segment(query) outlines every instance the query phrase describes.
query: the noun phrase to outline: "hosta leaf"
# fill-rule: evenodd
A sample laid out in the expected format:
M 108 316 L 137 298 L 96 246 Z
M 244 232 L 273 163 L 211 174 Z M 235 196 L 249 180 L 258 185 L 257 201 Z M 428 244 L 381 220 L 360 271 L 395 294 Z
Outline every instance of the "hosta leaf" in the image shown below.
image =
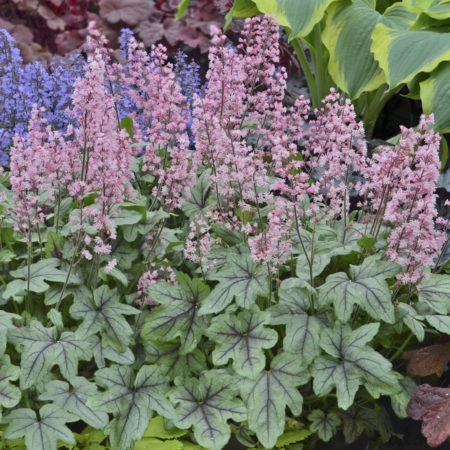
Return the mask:
M 335 385 L 338 399 L 338 406 L 345 410 L 352 405 L 356 392 L 362 383 L 377 397 L 380 393 L 391 394 L 400 391 L 398 381 L 391 370 L 391 363 L 375 351 L 366 345 L 377 333 L 380 324 L 369 324 L 352 331 L 348 325 L 336 324 L 334 329 L 323 329 L 320 338 L 320 346 L 329 356 L 319 356 L 314 362 L 312 369 L 314 392 L 318 395 L 325 395 L 331 391 Z
M 20 384 L 22 389 L 28 388 L 35 384 L 39 379 L 47 374 L 52 367 L 58 365 L 62 375 L 68 379 L 76 375 L 78 371 L 78 360 L 89 360 L 91 357 L 91 352 L 84 342 L 74 332 L 62 332 L 58 339 L 55 327 L 46 328 L 38 321 L 32 320 L 30 326 L 20 328 L 9 333 L 9 338 L 12 343 L 23 345 L 21 357 L 21 363 Z
M 152 341 L 145 341 L 144 344 L 146 357 L 145 361 L 160 366 L 163 373 L 169 376 L 171 380 L 178 376 L 189 376 L 192 374 L 197 375 L 207 368 L 205 354 L 196 349 L 184 355 L 180 351 L 181 344 L 173 343 L 164 343 Z
M 41 293 L 46 291 L 50 287 L 45 281 L 58 282 L 64 283 L 67 277 L 67 273 L 56 268 L 60 265 L 60 260 L 56 258 L 50 258 L 46 259 L 43 259 L 36 263 L 30 265 L 30 281 L 29 288 L 31 292 Z M 9 273 L 15 278 L 25 279 L 21 283 L 22 289 L 26 290 L 28 286 L 28 266 L 24 266 Z M 75 283 L 80 283 L 80 280 L 72 273 L 69 278 L 69 281 Z
M 430 77 L 420 83 L 420 92 L 422 103 L 424 113 L 429 114 L 433 113 L 436 127 L 442 134 L 450 132 L 450 61 L 447 61 L 440 64 L 438 68 L 432 72 Z
M 393 88 L 402 83 L 409 83 L 419 72 L 430 72 L 437 67 L 440 62 L 449 60 L 450 56 L 450 33 L 443 33 L 427 30 L 419 30 L 397 29 L 379 22 L 372 35 L 373 42 L 370 50 L 374 53 L 376 59 L 384 72 L 390 87 Z M 414 48 L 414 53 L 409 50 Z
M 10 382 L 19 379 L 20 368 L 16 366 L 10 364 L 10 357 L 4 354 L 0 361 L 0 405 L 1 405 L 7 408 L 11 408 L 17 405 L 21 398 L 21 390 Z
M 334 3 L 328 10 L 326 26 L 322 34 L 322 38 L 330 53 L 330 57 L 328 69 L 336 84 L 352 98 L 358 98 L 363 91 L 370 91 L 375 89 L 385 82 L 385 76 L 370 51 L 371 42 L 371 35 L 377 23 L 382 20 L 383 16 L 365 2 L 361 0 L 357 0 L 351 3 Z
M 243 18 L 255 16 L 259 14 L 259 11 L 255 4 L 252 0 L 236 0 L 233 5 L 230 12 L 233 17 L 243 17 Z
M 133 442 L 141 439 L 155 410 L 166 418 L 172 418 L 174 414 L 173 409 L 165 396 L 169 388 L 167 379 L 156 366 L 142 366 L 135 378 L 131 367 L 113 365 L 109 368 L 99 369 L 95 375 L 96 382 L 107 390 L 88 399 L 87 404 L 92 410 L 109 412 L 114 414 L 114 418 L 106 428 L 105 433 L 109 435 L 113 449 L 121 450 L 128 449 Z
M 224 268 L 215 274 L 211 275 L 209 278 L 220 282 L 211 292 L 208 297 L 204 300 L 200 310 L 201 315 L 205 314 L 218 313 L 227 307 L 234 299 L 237 304 L 243 308 L 248 309 L 255 303 L 258 295 L 267 295 L 269 286 L 268 282 L 267 269 L 263 266 L 253 261 L 250 255 L 230 255 Z
M 321 440 L 327 442 L 332 438 L 341 422 L 340 418 L 335 412 L 331 412 L 326 415 L 322 410 L 314 409 L 308 416 L 308 420 L 311 421 L 310 430 L 318 435 Z
M 180 353 L 185 354 L 193 350 L 197 345 L 203 333 L 208 326 L 209 318 L 199 316 L 199 308 L 202 303 L 209 293 L 209 287 L 197 278 L 190 279 L 187 275 L 180 273 L 177 275 L 178 285 L 174 285 L 166 282 L 162 282 L 151 285 L 148 290 L 149 296 L 161 305 L 147 317 L 141 333 L 144 339 L 151 339 L 157 337 L 166 342 L 174 339 L 180 337 L 181 344 Z
M 287 26 L 291 29 L 290 38 L 307 36 L 312 30 L 315 24 L 321 21 L 327 8 L 334 0 L 253 0 L 261 12 L 269 15 L 274 14 L 277 21 L 283 26 Z
M 27 449 L 38 450 L 56 450 L 57 446 L 57 441 L 60 440 L 68 444 L 72 445 L 76 444 L 73 434 L 65 424 L 68 422 L 73 422 L 79 419 L 75 416 L 65 412 L 55 405 L 46 404 L 39 409 L 39 418 L 34 411 L 30 409 L 22 408 L 17 409 L 8 414 L 3 421 L 9 424 L 3 435 L 7 439 L 15 439 L 25 437 L 25 442 Z
M 380 261 L 374 258 L 366 258 L 361 266 L 350 266 L 351 279 L 350 280 L 345 272 L 338 272 L 327 277 L 326 283 L 319 288 L 319 304 L 324 305 L 333 302 L 336 315 L 343 322 L 348 321 L 353 311 L 354 304 L 358 304 L 364 310 L 372 317 L 379 320 L 383 320 L 389 323 L 394 323 L 394 308 L 391 301 L 391 292 L 385 279 L 394 276 L 399 270 L 397 265 Z
M 448 275 L 432 274 L 426 279 L 421 282 L 421 286 L 419 292 L 419 301 L 424 302 L 428 305 L 435 311 L 440 314 L 447 315 L 450 311 L 450 278 Z
M 192 187 L 191 192 L 189 199 L 184 202 L 181 208 L 184 213 L 190 218 L 193 218 L 197 214 L 201 214 L 203 210 L 208 204 L 208 199 L 210 192 L 210 187 L 212 183 L 208 177 L 209 173 L 205 171 L 201 175 L 197 180 L 194 186 Z
M 0 356 L 4 353 L 6 347 L 8 330 L 15 328 L 11 321 L 14 319 L 22 319 L 19 315 L 0 310 Z
M 93 294 L 85 295 L 75 295 L 74 302 L 69 311 L 71 316 L 75 319 L 83 320 L 77 332 L 86 336 L 101 332 L 105 333 L 118 351 L 124 350 L 129 344 L 133 331 L 124 316 L 138 314 L 139 310 L 127 304 L 120 303 L 120 297 L 115 289 L 110 289 L 106 284 L 96 288 Z
M 91 346 L 91 347 L 96 364 L 98 368 L 103 368 L 106 366 L 105 359 L 107 359 L 113 362 L 124 365 L 129 365 L 133 364 L 135 360 L 134 355 L 130 348 L 126 348 L 124 352 L 119 352 L 107 344 L 102 343 L 102 339 L 96 335 L 91 335 L 87 340 Z
M 287 405 L 295 415 L 301 414 L 303 399 L 297 388 L 309 380 L 310 376 L 304 370 L 303 361 L 296 354 L 284 352 L 276 356 L 271 363 L 271 370 L 260 372 L 254 380 L 248 379 L 242 379 L 239 383 L 241 393 L 248 410 L 248 420 L 250 429 L 256 432 L 258 438 L 265 448 L 272 448 L 283 433 L 285 425 L 285 412 Z
M 195 438 L 200 445 L 211 450 L 218 450 L 224 447 L 228 441 L 231 433 L 227 422 L 228 418 L 238 422 L 246 420 L 246 410 L 241 400 L 237 399 L 238 391 L 235 378 L 217 371 L 209 371 L 201 374 L 199 378 L 180 378 L 175 380 L 177 387 L 169 397 L 176 407 L 175 426 L 182 429 L 193 428 Z
M 305 283 L 297 278 L 290 278 L 282 281 L 279 290 L 279 302 L 268 309 L 271 317 L 269 322 L 274 325 L 286 324 L 286 334 L 283 343 L 283 348 L 289 352 L 298 352 L 308 365 L 320 352 L 319 345 L 319 338 L 321 327 L 321 322 L 316 317 L 308 315 L 309 302 L 310 290 L 306 287 Z
M 278 335 L 275 331 L 263 326 L 269 322 L 269 313 L 260 311 L 255 304 L 250 310 L 243 311 L 237 315 L 231 314 L 221 314 L 213 323 L 209 328 L 207 333 L 211 340 L 217 343 L 212 355 L 214 365 L 223 365 L 228 363 L 229 359 L 233 359 L 233 368 L 239 375 L 250 378 L 254 378 L 265 367 L 265 362 L 264 349 L 272 348 L 276 343 L 278 339 Z
M 46 391 L 38 397 L 42 400 L 51 401 L 63 410 L 67 412 L 75 415 L 89 425 L 97 429 L 103 429 L 109 421 L 108 415 L 104 412 L 94 410 L 86 405 L 87 399 L 97 393 L 97 386 L 84 378 L 84 377 L 72 377 L 70 381 L 71 387 L 68 383 L 58 380 L 52 381 L 46 385 Z

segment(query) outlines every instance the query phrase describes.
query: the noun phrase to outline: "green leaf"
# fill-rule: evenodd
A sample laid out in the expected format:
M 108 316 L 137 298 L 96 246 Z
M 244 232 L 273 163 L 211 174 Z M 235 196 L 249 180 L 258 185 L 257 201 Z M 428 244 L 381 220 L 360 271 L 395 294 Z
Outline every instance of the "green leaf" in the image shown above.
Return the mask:
M 196 440 L 202 446 L 212 450 L 222 449 L 228 441 L 231 433 L 227 422 L 228 418 L 238 422 L 246 420 L 246 410 L 241 400 L 237 399 L 238 387 L 234 378 L 217 371 L 208 371 L 202 373 L 199 378 L 177 378 L 175 382 L 177 387 L 170 396 L 171 401 L 176 405 L 176 414 L 174 423 L 178 428 L 187 429 L 192 426 Z
M 448 275 L 432 274 L 426 279 L 420 282 L 421 286 L 419 290 L 419 301 L 425 303 L 438 313 L 445 315 L 450 312 L 450 304 L 449 300 L 450 294 L 450 278 Z
M 43 259 L 36 263 L 30 265 L 30 284 L 29 288 L 31 292 L 41 293 L 46 291 L 50 286 L 44 281 L 59 282 L 64 283 L 67 277 L 67 273 L 56 268 L 60 265 L 60 260 L 56 258 L 50 258 L 46 259 Z M 21 283 L 22 289 L 26 291 L 28 284 L 27 285 L 28 276 L 28 266 L 24 266 L 9 273 L 15 278 L 25 279 Z M 80 280 L 72 273 L 69 278 L 69 281 L 75 283 L 80 283 Z
M 119 352 L 110 346 L 106 343 L 102 343 L 102 339 L 95 335 L 90 335 L 87 339 L 91 347 L 96 364 L 98 368 L 104 368 L 106 365 L 105 358 L 113 362 L 123 365 L 129 365 L 133 364 L 135 360 L 134 355 L 130 348 L 126 348 L 124 352 Z
M 307 417 L 310 422 L 311 420 L 310 429 L 312 432 L 317 433 L 318 437 L 323 441 L 328 442 L 332 438 L 341 422 L 339 416 L 335 412 L 331 412 L 326 414 L 321 410 L 315 409 Z
M 167 342 L 179 337 L 182 345 L 180 351 L 183 355 L 192 351 L 197 345 L 203 333 L 208 326 L 209 322 L 209 318 L 199 316 L 199 307 L 202 303 L 209 293 L 209 287 L 197 278 L 190 279 L 187 275 L 180 273 L 177 275 L 178 285 L 174 285 L 166 282 L 162 282 L 151 285 L 148 290 L 148 294 L 161 305 L 147 316 L 141 334 L 144 339 L 153 339 L 158 336 L 162 341 Z
M 144 437 L 150 437 L 162 439 L 172 439 L 184 436 L 189 432 L 186 430 L 182 430 L 175 428 L 166 429 L 164 417 L 160 416 L 156 416 L 150 420 L 150 422 L 144 434 Z
M 333 302 L 336 315 L 342 322 L 348 321 L 353 311 L 353 305 L 357 304 L 373 318 L 379 320 L 383 320 L 389 323 L 394 323 L 394 308 L 391 301 L 391 292 L 385 279 L 393 276 L 399 271 L 399 267 L 395 264 L 384 262 L 377 259 L 377 257 L 369 257 L 359 266 L 350 265 L 350 273 L 353 279 L 349 279 L 346 273 L 340 272 L 327 276 L 326 283 L 319 288 L 319 304 L 323 306 Z
M 300 442 L 304 440 L 309 437 L 313 433 L 310 431 L 305 429 L 301 429 L 303 430 L 288 431 L 282 434 L 277 440 L 275 447 L 277 448 L 281 448 L 288 445 Z
M 431 72 L 443 61 L 448 61 L 450 58 L 450 33 L 443 33 L 426 30 L 419 30 L 397 29 L 382 23 L 378 23 L 372 35 L 373 42 L 371 48 L 380 66 L 384 72 L 391 89 L 401 84 L 410 82 L 419 72 Z
M 124 117 L 123 117 L 120 123 L 120 128 L 126 130 L 130 137 L 132 137 L 134 136 L 133 129 L 133 120 L 130 116 L 126 116 Z
M 450 316 L 438 315 L 427 315 L 426 318 L 427 322 L 433 327 L 437 330 L 444 334 L 450 334 Z
M 233 3 L 233 7 L 231 9 L 231 16 L 236 17 L 242 18 L 251 17 L 258 15 L 259 11 L 255 4 L 252 0 L 237 0 Z
M 375 90 L 385 82 L 385 77 L 373 55 L 370 51 L 371 43 L 371 36 L 376 24 L 382 20 L 383 16 L 362 0 L 356 0 L 350 3 L 336 2 L 328 8 L 326 24 L 322 34 L 322 39 L 330 54 L 328 69 L 338 87 L 348 94 L 353 99 L 359 97 L 362 92 Z
M 146 219 L 143 223 L 139 222 L 132 224 L 123 226 L 123 233 L 124 239 L 128 242 L 132 242 L 136 241 L 138 235 L 146 235 L 150 231 L 162 220 L 171 216 L 169 214 L 161 210 L 155 211 L 147 211 Z
M 271 316 L 270 323 L 274 325 L 286 324 L 286 334 L 283 343 L 284 350 L 291 352 L 298 352 L 308 365 L 320 353 L 319 342 L 319 337 L 322 326 L 320 320 L 313 316 L 306 314 L 309 307 L 309 296 L 312 294 L 306 283 L 296 278 L 290 278 L 282 281 L 279 290 L 279 303 L 267 309 Z
M 113 223 L 117 226 L 132 225 L 140 222 L 142 218 L 142 214 L 139 212 L 131 209 L 121 208 L 120 212 L 115 214 L 112 219 Z
M 113 365 L 109 368 L 99 369 L 95 374 L 96 382 L 107 390 L 89 398 L 87 404 L 92 410 L 109 412 L 114 414 L 114 418 L 105 429 L 105 433 L 110 436 L 111 444 L 114 449 L 121 450 L 128 449 L 133 442 L 141 439 L 148 425 L 154 410 L 165 417 L 172 418 L 174 414 L 173 408 L 165 397 L 169 387 L 167 378 L 162 375 L 158 367 L 145 365 L 141 367 L 135 378 L 133 374 L 133 370 L 129 367 Z
M 396 317 L 396 323 L 400 320 L 407 326 L 420 342 L 424 339 L 425 335 L 424 326 L 418 319 L 419 317 L 416 310 L 408 304 L 403 303 L 399 303 L 395 309 Z M 401 332 L 401 328 L 399 331 Z
M 408 416 L 406 409 L 411 398 L 412 398 L 414 391 L 416 387 L 416 383 L 412 379 L 408 377 L 404 377 L 399 375 L 399 384 L 401 388 L 401 392 L 391 395 L 391 405 L 394 412 L 399 418 L 407 418 Z
M 108 415 L 103 412 L 95 410 L 86 405 L 87 399 L 97 393 L 97 386 L 84 378 L 76 376 L 70 379 L 70 387 L 68 383 L 58 380 L 52 381 L 46 385 L 46 390 L 38 397 L 42 400 L 52 401 L 57 406 L 63 410 L 76 416 L 94 428 L 99 429 L 103 429 L 107 424 L 109 420 Z
M 2 310 L 0 310 L 0 355 L 2 355 L 6 349 L 7 339 L 7 335 L 9 330 L 16 329 L 12 322 L 13 319 L 19 320 L 22 318 L 19 315 Z
M 53 256 L 57 256 L 52 254 L 56 249 L 55 248 L 60 251 L 63 247 L 64 242 L 64 238 L 60 235 L 56 234 L 57 233 L 50 231 L 47 236 L 47 241 L 45 245 L 45 254 L 46 258 L 50 258 Z
M 127 270 L 131 268 L 134 262 L 139 254 L 138 250 L 132 247 L 123 241 L 112 253 L 112 257 L 116 258 L 118 267 L 123 270 Z
M 233 359 L 233 368 L 237 374 L 249 378 L 253 378 L 264 369 L 265 363 L 264 349 L 272 348 L 277 342 L 278 338 L 277 332 L 263 326 L 268 323 L 270 315 L 266 312 L 261 312 L 255 304 L 251 309 L 243 311 L 237 315 L 233 314 L 220 314 L 209 328 L 207 332 L 209 338 L 217 344 L 212 354 L 213 362 L 216 366 L 228 364 L 229 359 Z
M 179 4 L 178 3 L 177 11 L 175 15 L 175 19 L 178 20 L 182 18 L 186 15 L 187 9 L 189 5 L 191 0 L 181 0 Z
M 154 438 L 145 437 L 139 441 L 134 444 L 134 450 L 146 450 L 150 449 L 155 450 L 182 450 L 185 448 L 182 441 L 178 440 L 162 440 Z
M 14 252 L 8 249 L 2 249 L 0 252 L 0 263 L 8 263 L 12 261 L 15 257 L 16 256 Z
M 4 355 L 0 360 L 0 405 L 7 408 L 11 408 L 17 405 L 21 398 L 21 390 L 10 382 L 19 379 L 20 368 L 11 364 L 9 355 Z
M 205 171 L 198 177 L 196 183 L 191 189 L 191 193 L 189 199 L 183 203 L 181 208 L 184 213 L 192 220 L 197 214 L 201 214 L 208 205 L 208 200 L 210 193 L 212 181 L 208 177 L 210 172 Z
M 206 355 L 199 350 L 195 349 L 187 354 L 182 354 L 180 350 L 182 344 L 174 343 L 165 343 L 153 341 L 144 341 L 145 353 L 146 357 L 145 361 L 160 366 L 163 374 L 169 376 L 172 381 L 178 376 L 184 376 L 197 375 L 207 368 L 206 361 Z
M 269 286 L 268 282 L 267 269 L 263 266 L 253 261 L 250 255 L 230 255 L 224 268 L 217 273 L 210 276 L 209 279 L 220 281 L 204 301 L 200 309 L 200 315 L 215 313 L 219 312 L 226 308 L 234 299 L 239 306 L 248 310 L 256 301 L 258 295 L 267 295 Z
M 25 437 L 25 442 L 27 449 L 38 450 L 57 450 L 57 441 L 60 440 L 71 445 L 77 445 L 72 433 L 65 423 L 79 420 L 77 417 L 65 412 L 55 405 L 46 404 L 39 409 L 39 417 L 36 417 L 36 413 L 32 409 L 21 408 L 14 410 L 3 420 L 9 424 L 3 435 L 7 439 L 15 439 Z
M 88 360 L 92 357 L 90 350 L 80 338 L 74 332 L 62 332 L 58 339 L 55 327 L 45 328 L 38 320 L 32 320 L 29 327 L 24 327 L 14 330 L 9 333 L 9 338 L 12 343 L 22 345 L 20 383 L 22 389 L 26 389 L 32 386 L 41 378 L 47 375 L 51 368 L 58 364 L 62 375 L 69 380 L 78 373 L 78 360 Z
M 290 39 L 297 37 L 306 37 L 312 30 L 315 24 L 321 21 L 327 8 L 334 0 L 253 0 L 261 12 L 265 14 L 275 14 L 275 18 L 281 25 L 289 27 L 291 31 L 290 35 Z
M 73 303 L 69 310 L 70 315 L 75 319 L 83 320 L 77 331 L 82 335 L 89 336 L 98 332 L 104 332 L 110 339 L 114 346 L 118 351 L 122 351 L 129 345 L 133 331 L 124 316 L 138 314 L 139 310 L 129 305 L 120 303 L 120 297 L 117 293 L 116 289 L 110 289 L 106 284 L 96 288 L 93 294 L 87 295 L 76 295 Z
M 256 432 L 258 438 L 265 448 L 272 448 L 285 429 L 285 411 L 287 405 L 294 415 L 300 415 L 302 408 L 303 399 L 297 388 L 307 382 L 310 377 L 304 371 L 303 360 L 296 354 L 284 352 L 276 356 L 271 363 L 271 370 L 260 372 L 255 379 L 242 379 L 239 383 L 241 393 L 248 410 L 248 420 L 250 429 Z
M 367 389 L 377 394 L 381 393 L 388 394 L 397 393 L 400 389 L 397 379 L 391 370 L 393 366 L 383 356 L 366 345 L 378 332 L 379 324 L 369 324 L 352 331 L 349 326 L 337 323 L 333 329 L 323 329 L 320 338 L 320 346 L 329 356 L 319 356 L 314 362 L 312 370 L 314 392 L 320 396 L 327 395 L 335 386 L 338 400 L 338 406 L 345 410 L 353 404 L 354 398 L 360 384 L 364 384 Z
M 435 126 L 442 134 L 450 132 L 450 61 L 447 61 L 440 64 L 431 74 L 428 78 L 420 83 L 420 94 L 424 113 L 429 114 L 433 113 L 435 120 Z M 443 137 L 442 143 L 446 141 Z

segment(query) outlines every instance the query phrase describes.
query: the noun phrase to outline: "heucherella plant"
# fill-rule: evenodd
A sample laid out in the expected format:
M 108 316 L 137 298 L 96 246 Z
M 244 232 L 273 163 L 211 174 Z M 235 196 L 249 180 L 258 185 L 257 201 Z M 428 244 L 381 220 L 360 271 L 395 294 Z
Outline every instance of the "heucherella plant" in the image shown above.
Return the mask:
M 439 135 L 432 130 L 433 116 L 423 116 L 417 130 L 403 129 L 399 144 L 369 152 L 352 104 L 332 89 L 320 108 L 312 109 L 308 101 L 300 97 L 291 108 L 283 103 L 287 74 L 279 68 L 278 25 L 266 16 L 247 19 L 237 48 L 229 44 L 218 28 L 214 28 L 205 89 L 187 91 L 179 81 L 180 63 L 170 64 L 164 46 L 156 45 L 148 52 L 131 36 L 127 36 L 126 69 L 113 62 L 104 36 L 91 24 L 86 48 L 88 55 L 83 77 L 76 81 L 68 114 L 73 122 L 65 131 L 51 128 L 44 105 L 32 105 L 27 133 L 14 135 L 10 171 L 1 174 L 0 262 L 2 266 L 0 326 L 0 393 L 2 442 L 24 443 L 29 450 L 51 450 L 60 445 L 94 446 L 122 450 L 145 448 L 218 449 L 226 447 L 232 435 L 247 448 L 310 448 L 342 431 L 348 444 L 365 435 L 385 443 L 395 435 L 389 415 L 407 416 L 406 408 L 415 386 L 399 356 L 414 345 L 440 333 L 450 333 L 449 310 L 450 281 L 443 258 L 448 224 L 437 217 L 433 187 L 439 172 Z M 123 104 L 137 106 L 129 114 Z M 390 402 L 379 402 L 380 396 L 390 396 Z

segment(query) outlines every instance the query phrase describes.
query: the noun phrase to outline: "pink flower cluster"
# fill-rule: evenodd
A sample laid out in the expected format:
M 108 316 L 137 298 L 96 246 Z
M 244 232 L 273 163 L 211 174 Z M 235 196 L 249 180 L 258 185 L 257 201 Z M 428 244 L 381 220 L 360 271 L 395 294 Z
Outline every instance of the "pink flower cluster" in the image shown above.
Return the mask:
M 214 264 L 208 257 L 212 246 L 216 241 L 211 237 L 209 225 L 203 217 L 197 216 L 190 224 L 190 231 L 186 240 L 185 249 L 184 251 L 185 257 L 191 261 L 199 263 L 203 272 L 214 266 Z
M 136 302 L 139 304 L 146 304 L 152 306 L 156 306 L 159 304 L 149 296 L 147 292 L 149 286 L 158 282 L 164 281 L 173 284 L 177 284 L 175 273 L 169 265 L 167 260 L 163 260 L 162 263 L 151 263 L 148 271 L 145 272 L 140 278 L 138 282 L 138 292 L 139 296 Z

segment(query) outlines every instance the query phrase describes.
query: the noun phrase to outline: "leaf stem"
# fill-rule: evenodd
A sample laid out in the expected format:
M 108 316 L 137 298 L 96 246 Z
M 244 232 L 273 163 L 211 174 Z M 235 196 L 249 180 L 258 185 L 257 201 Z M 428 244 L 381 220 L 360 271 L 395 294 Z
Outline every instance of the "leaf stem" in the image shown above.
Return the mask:
M 413 334 L 414 333 L 410 332 L 407 338 L 399 348 L 389 360 L 390 360 L 390 362 L 394 361 L 398 356 L 402 354 L 404 350 L 409 343 L 413 336 Z

